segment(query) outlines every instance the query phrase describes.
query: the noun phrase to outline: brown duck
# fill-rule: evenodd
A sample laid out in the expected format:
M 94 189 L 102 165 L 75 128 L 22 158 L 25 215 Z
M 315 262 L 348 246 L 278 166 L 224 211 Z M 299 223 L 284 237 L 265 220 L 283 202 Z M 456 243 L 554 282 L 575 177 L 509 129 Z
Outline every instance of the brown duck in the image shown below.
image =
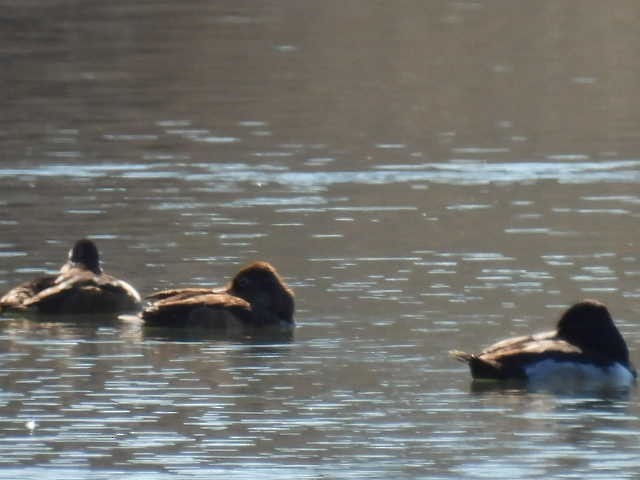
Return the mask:
M 141 298 L 137 291 L 129 284 L 103 272 L 100 266 L 100 260 L 97 247 L 90 239 L 78 240 L 69 252 L 68 260 L 61 268 L 59 274 L 40 277 L 17 286 L 0 298 L 0 311 L 13 311 L 52 314 L 104 314 L 134 311 L 140 307 Z
M 191 327 L 228 328 L 232 325 L 247 327 L 261 327 L 270 326 L 289 327 L 293 326 L 294 302 L 293 292 L 285 283 L 273 266 L 266 262 L 261 261 L 250 264 L 238 272 L 229 284 L 224 287 L 214 289 L 202 288 L 187 288 L 161 291 L 146 297 L 152 301 L 142 310 L 141 317 L 147 325 L 169 327 Z

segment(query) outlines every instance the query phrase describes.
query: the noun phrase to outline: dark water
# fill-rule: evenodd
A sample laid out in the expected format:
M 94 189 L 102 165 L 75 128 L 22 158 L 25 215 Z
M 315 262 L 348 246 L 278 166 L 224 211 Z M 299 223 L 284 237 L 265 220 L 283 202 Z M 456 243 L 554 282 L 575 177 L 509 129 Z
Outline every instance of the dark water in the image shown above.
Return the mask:
M 497 338 L 550 328 L 564 307 L 581 297 L 594 297 L 608 303 L 636 362 L 640 364 L 640 266 L 637 237 L 640 214 L 640 66 L 637 61 L 640 8 L 635 2 L 517 2 L 507 1 L 305 2 L 173 1 L 116 2 L 7 0 L 0 14 L 0 226 L 0 290 L 60 266 L 72 241 L 85 235 L 95 239 L 103 254 L 105 269 L 132 282 L 143 293 L 170 286 L 221 284 L 243 265 L 258 258 L 273 262 L 297 293 L 296 329 L 292 337 L 222 338 L 191 331 L 173 334 L 107 319 L 0 318 L 0 478 L 76 479 L 254 478 L 635 478 L 640 464 L 638 392 L 536 392 L 519 388 L 487 389 L 472 385 L 464 368 L 446 356 L 451 348 L 476 350 Z

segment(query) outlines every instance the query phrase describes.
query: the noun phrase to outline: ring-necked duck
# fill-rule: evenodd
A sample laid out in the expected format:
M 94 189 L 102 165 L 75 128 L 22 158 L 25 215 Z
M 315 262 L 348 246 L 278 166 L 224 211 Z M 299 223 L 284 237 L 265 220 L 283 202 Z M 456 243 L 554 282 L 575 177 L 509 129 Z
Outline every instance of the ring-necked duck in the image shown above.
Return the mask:
M 17 286 L 0 298 L 0 310 L 8 310 L 52 314 L 116 313 L 134 311 L 140 307 L 141 298 L 137 291 L 127 283 L 103 272 L 100 266 L 99 254 L 96 245 L 89 239 L 80 239 L 69 252 L 68 260 L 61 268 L 59 274 L 40 277 Z
M 288 327 L 293 326 L 294 302 L 293 292 L 285 283 L 272 265 L 266 262 L 255 262 L 240 270 L 227 286 L 215 289 L 199 288 L 190 288 L 160 291 L 149 296 L 151 303 L 142 310 L 141 317 L 147 325 L 170 327 L 195 327 L 228 328 L 232 325 L 251 327 L 273 326 Z
M 596 300 L 584 300 L 570 307 L 562 316 L 558 322 L 556 330 L 533 335 L 506 339 L 489 346 L 477 355 L 458 351 L 450 352 L 455 357 L 469 365 L 473 379 L 486 379 L 501 380 L 516 379 L 532 381 L 544 381 L 548 378 L 574 380 L 592 380 L 597 379 L 619 385 L 626 385 L 634 383 L 636 372 L 629 360 L 628 348 L 622 336 L 616 327 L 606 306 Z

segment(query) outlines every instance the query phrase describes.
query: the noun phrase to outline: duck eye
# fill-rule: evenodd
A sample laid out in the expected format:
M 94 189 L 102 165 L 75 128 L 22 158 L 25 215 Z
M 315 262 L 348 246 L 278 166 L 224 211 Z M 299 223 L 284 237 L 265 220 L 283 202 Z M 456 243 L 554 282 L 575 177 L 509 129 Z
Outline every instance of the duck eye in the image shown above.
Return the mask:
M 249 285 L 249 281 L 246 277 L 242 277 L 237 280 L 237 282 L 239 287 L 246 287 Z

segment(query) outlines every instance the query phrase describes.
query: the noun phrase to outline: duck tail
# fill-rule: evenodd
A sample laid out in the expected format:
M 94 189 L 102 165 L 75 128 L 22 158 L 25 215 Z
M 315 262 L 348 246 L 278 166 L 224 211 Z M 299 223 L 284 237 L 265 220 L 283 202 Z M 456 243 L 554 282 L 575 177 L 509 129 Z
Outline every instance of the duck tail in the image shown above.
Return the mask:
M 451 356 L 459 361 L 463 362 L 468 364 L 476 358 L 476 356 L 472 354 L 467 353 L 463 351 L 457 350 L 452 350 L 448 352 Z
M 505 372 L 503 368 L 494 362 L 487 360 L 476 355 L 456 350 L 454 350 L 449 352 L 453 357 L 462 362 L 468 364 L 473 378 L 476 379 L 495 380 L 511 378 L 523 378 L 523 373 L 519 370 L 511 372 Z

